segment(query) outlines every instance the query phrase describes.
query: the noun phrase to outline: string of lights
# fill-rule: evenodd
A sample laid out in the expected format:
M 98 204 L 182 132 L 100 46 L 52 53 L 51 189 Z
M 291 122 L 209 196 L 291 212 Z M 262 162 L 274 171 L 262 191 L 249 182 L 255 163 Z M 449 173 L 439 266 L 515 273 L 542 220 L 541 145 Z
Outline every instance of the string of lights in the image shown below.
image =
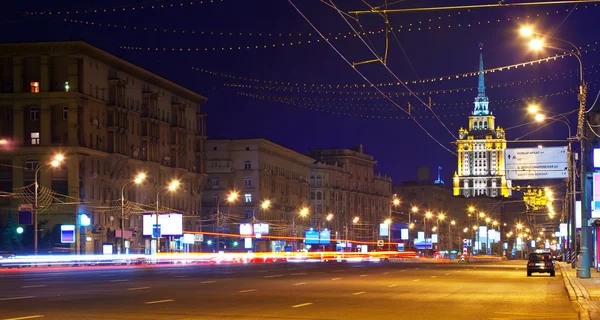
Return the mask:
M 327 90 L 310 89 L 305 87 L 296 86 L 272 85 L 270 84 L 264 85 L 249 83 L 251 84 L 237 83 L 224 83 L 223 86 L 226 87 L 273 91 L 280 92 L 309 93 L 313 94 L 328 95 L 326 94 L 337 95 L 368 96 L 375 96 L 379 94 L 375 91 Z M 576 77 L 580 77 L 578 73 L 570 71 L 531 79 L 507 82 L 485 86 L 487 89 L 511 88 L 510 87 L 527 85 L 566 79 Z M 476 85 L 471 87 L 461 88 L 443 89 L 413 92 L 414 95 L 424 95 L 422 96 L 445 94 L 469 92 L 477 89 Z M 589 76 L 592 76 L 600 73 L 600 64 L 589 67 L 585 74 Z M 410 96 L 412 93 L 404 92 L 384 92 L 387 94 L 397 97 L 403 97 Z
M 80 14 L 103 13 L 130 12 L 134 12 L 142 10 L 162 9 L 169 8 L 182 8 L 193 5 L 197 5 L 210 4 L 218 2 L 222 2 L 225 0 L 200 0 L 178 1 L 173 1 L 169 3 L 163 3 L 163 0 L 159 0 L 157 1 L 149 1 L 142 3 L 109 7 L 98 8 L 80 9 L 44 10 L 36 11 L 29 11 L 25 12 L 25 16 L 38 16 L 67 15 Z
M 114 29 L 136 31 L 168 33 L 190 34 L 208 36 L 241 37 L 270 37 L 274 38 L 291 37 L 317 37 L 317 34 L 310 32 L 256 32 L 244 31 L 234 32 L 209 30 L 179 29 L 168 27 L 158 27 L 113 23 L 103 23 L 95 20 L 69 19 L 64 18 L 64 22 L 96 27 Z M 435 31 L 442 30 L 464 28 L 476 28 L 486 25 L 493 25 L 503 23 L 512 23 L 515 21 L 524 21 L 545 16 L 560 15 L 565 13 L 561 10 L 555 10 L 530 15 L 516 16 L 491 20 L 481 20 L 470 23 L 442 23 L 441 21 L 461 16 L 460 10 L 456 15 L 448 14 L 417 21 L 413 23 L 408 23 L 390 26 L 390 31 L 401 32 Z M 353 32 L 350 31 L 346 32 L 333 32 L 323 33 L 331 37 L 354 36 Z M 360 33 L 363 35 L 372 35 L 385 34 L 386 30 L 382 28 L 383 29 L 369 30 Z M 597 4 L 589 5 L 590 8 L 597 7 Z M 175 6 L 171 3 L 170 7 Z M 575 10 L 579 10 L 579 6 Z
M 366 84 L 328 84 L 306 83 L 301 83 L 293 81 L 287 81 L 267 80 L 218 72 L 194 66 L 191 70 L 231 79 L 258 83 L 280 85 L 301 87 L 320 88 L 367 88 L 372 86 Z M 483 70 L 484 74 L 490 73 L 501 72 L 542 63 L 554 61 L 573 55 L 570 53 L 566 53 L 515 64 L 502 66 Z M 429 83 L 462 78 L 478 76 L 479 72 L 467 72 L 457 74 L 434 77 L 420 80 L 406 80 L 405 83 L 417 84 L 418 83 Z M 595 52 L 598 41 L 583 47 L 582 53 Z M 378 86 L 397 86 L 399 82 L 381 82 L 373 85 Z

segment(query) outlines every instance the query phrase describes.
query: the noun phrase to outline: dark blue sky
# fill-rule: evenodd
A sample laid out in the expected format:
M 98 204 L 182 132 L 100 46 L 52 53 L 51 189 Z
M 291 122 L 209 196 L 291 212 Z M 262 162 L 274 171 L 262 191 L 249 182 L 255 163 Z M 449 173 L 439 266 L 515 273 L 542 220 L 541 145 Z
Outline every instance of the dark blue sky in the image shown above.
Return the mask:
M 390 102 L 378 96 L 373 88 L 342 87 L 347 84 L 364 85 L 365 81 L 316 35 L 312 28 L 286 0 L 242 1 L 238 0 L 192 1 L 156 1 L 143 3 L 122 1 L 88 1 L 84 4 L 61 1 L 29 1 L 25 4 L 13 4 L 1 13 L 4 30 L 0 35 L 2 42 L 83 40 L 201 93 L 210 99 L 205 107 L 209 137 L 224 138 L 265 137 L 301 152 L 311 148 L 349 147 L 362 143 L 365 151 L 379 160 L 377 170 L 391 175 L 395 182 L 415 179 L 417 166 L 428 165 L 434 174 L 437 165 L 443 166 L 444 179 L 448 184 L 456 167 L 456 158 L 429 137 L 425 130 L 447 148 L 454 150 L 453 137 L 416 98 L 394 96 L 393 100 L 405 109 L 410 101 L 412 111 L 425 131 Z M 585 48 L 586 79 L 590 86 L 588 98 L 590 106 L 598 94 L 600 26 L 597 22 L 600 6 L 579 4 L 575 10 L 573 5 L 508 8 L 392 14 L 389 19 L 398 39 L 390 35 L 388 66 L 401 80 L 408 80 L 409 89 L 417 92 L 439 90 L 447 91 L 418 96 L 425 102 L 431 97 L 435 113 L 454 135 L 467 124 L 467 114 L 472 110 L 477 76 L 464 76 L 440 79 L 445 76 L 476 71 L 478 66 L 478 42 L 483 42 L 485 67 L 490 68 L 519 63 L 556 54 L 550 50 L 540 53 L 529 52 L 524 39 L 518 37 L 517 29 L 523 24 L 535 24 L 539 30 L 567 39 Z M 576 58 L 568 58 L 486 74 L 487 95 L 498 125 L 508 128 L 531 120 L 524 112 L 528 99 L 534 99 L 555 113 L 577 109 L 576 93 L 567 91 L 576 89 L 578 84 Z M 332 43 L 351 63 L 375 58 L 361 41 L 351 36 L 352 30 L 334 10 L 316 0 L 293 0 L 302 12 L 325 34 L 333 33 Z M 377 15 L 359 16 L 363 30 L 375 32 L 368 39 L 380 55 L 384 52 L 383 19 Z M 374 83 L 396 82 L 379 63 L 356 66 Z M 566 138 L 566 125 L 556 123 L 526 137 L 531 139 Z M 487 1 L 422 1 L 408 0 L 392 6 L 398 8 L 414 6 L 472 4 Z M 72 14 L 75 9 L 104 8 L 135 3 L 132 7 L 109 12 Z M 513 139 L 534 130 L 537 124 L 507 130 L 508 139 Z M 368 8 L 360 1 L 338 1 L 344 11 Z M 395 94 L 408 92 L 403 86 L 382 86 L 383 91 Z M 26 11 L 53 10 L 53 15 L 24 15 Z M 192 70 L 192 67 L 241 78 L 224 77 Z M 438 79 L 438 81 L 412 84 L 416 79 Z M 144 27 L 165 30 L 169 32 L 143 31 Z M 310 85 L 333 85 L 333 90 Z M 144 50 L 128 50 L 123 47 L 140 47 Z M 527 144 L 509 144 L 509 147 L 523 147 Z M 468 88 L 457 93 L 447 89 Z M 348 38 L 334 39 L 340 32 Z M 85 21 L 89 24 L 74 23 L 69 20 Z

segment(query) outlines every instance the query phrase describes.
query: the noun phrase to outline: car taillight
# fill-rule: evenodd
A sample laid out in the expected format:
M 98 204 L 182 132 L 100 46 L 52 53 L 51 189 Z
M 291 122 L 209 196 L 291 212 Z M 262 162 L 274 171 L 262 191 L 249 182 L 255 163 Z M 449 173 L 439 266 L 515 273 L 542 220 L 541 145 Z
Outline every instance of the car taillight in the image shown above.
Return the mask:
M 530 266 L 534 266 L 534 262 L 528 262 L 528 264 L 526 265 Z
M 552 262 L 545 262 L 545 266 L 550 267 L 552 266 Z

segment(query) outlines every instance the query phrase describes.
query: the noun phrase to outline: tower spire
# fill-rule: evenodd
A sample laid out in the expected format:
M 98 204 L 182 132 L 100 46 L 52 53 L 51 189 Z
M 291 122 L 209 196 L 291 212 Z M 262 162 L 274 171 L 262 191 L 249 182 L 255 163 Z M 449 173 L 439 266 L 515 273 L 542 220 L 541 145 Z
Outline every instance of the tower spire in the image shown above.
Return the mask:
M 484 71 L 483 64 L 483 56 L 482 52 L 483 48 L 483 43 L 479 43 L 480 52 L 479 63 L 479 69 L 478 92 L 478 96 L 484 97 L 485 95 L 485 91 L 484 74 L 483 69 Z
M 483 51 L 483 43 L 479 43 L 480 54 L 479 61 L 478 84 L 478 95 L 475 97 L 473 114 L 474 116 L 485 115 L 489 115 L 490 113 L 488 109 L 489 101 L 485 93 L 484 70 L 482 49 Z

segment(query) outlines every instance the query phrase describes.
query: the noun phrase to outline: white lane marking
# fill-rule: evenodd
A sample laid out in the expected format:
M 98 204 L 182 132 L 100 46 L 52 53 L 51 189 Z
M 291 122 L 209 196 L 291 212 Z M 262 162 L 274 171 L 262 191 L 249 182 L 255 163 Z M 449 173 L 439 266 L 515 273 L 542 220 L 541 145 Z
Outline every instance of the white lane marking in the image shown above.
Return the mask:
M 271 278 L 280 277 L 284 276 L 280 274 L 278 275 L 272 275 L 264 276 L 264 278 Z
M 436 278 L 438 276 L 431 276 L 431 278 Z
M 396 287 L 398 285 L 396 284 L 392 284 L 387 286 L 389 287 L 388 288 Z
M 364 291 L 359 291 L 361 292 L 356 292 L 352 294 L 354 295 L 361 295 L 367 293 Z
M 419 270 L 421 268 L 415 268 L 415 270 Z
M 306 275 L 309 273 L 293 273 L 289 275 L 295 276 Z
M 302 282 L 294 284 L 294 286 L 297 286 L 306 284 L 306 282 Z
M 134 287 L 126 289 L 126 290 L 130 291 L 143 290 L 151 288 L 152 287 L 147 286 L 145 287 Z
M 47 287 L 47 285 L 30 285 L 26 286 L 21 286 L 21 288 L 34 288 Z
M 385 275 L 389 274 L 389 272 L 384 272 L 381 274 Z
M 109 280 L 109 282 L 127 282 L 130 280 L 126 279 L 119 279 L 115 280 Z
M 447 276 L 451 274 L 452 273 L 446 273 L 445 275 Z
M 306 306 L 314 304 L 312 303 L 302 303 L 304 304 L 300 304 L 291 306 L 293 308 L 297 308 Z
M 179 276 L 175 276 L 175 278 L 186 278 L 189 276 L 185 275 L 181 275 Z
M 240 293 L 244 293 L 257 291 L 257 289 L 245 289 L 247 290 L 243 290 L 237 291 Z
M 42 318 L 45 316 L 43 315 L 31 315 L 33 316 L 28 316 L 12 318 L 6 318 L 2 320 L 20 320 L 33 319 Z
M 166 299 L 164 300 L 160 300 L 154 301 L 144 302 L 144 304 L 154 304 L 170 302 L 175 301 L 174 299 Z
M 335 280 L 339 280 L 342 278 L 333 278 L 330 280 L 337 281 Z
M 14 300 L 18 300 L 34 298 L 37 296 L 20 296 L 18 297 L 1 298 L 0 297 L 0 301 L 7 301 Z
M 420 281 L 420 279 L 415 279 L 412 281 Z
M 212 280 L 210 281 L 206 281 L 201 282 L 199 283 L 203 284 L 215 283 L 217 281 Z
M 364 274 L 362 275 L 359 276 L 361 277 L 366 277 L 369 275 Z

